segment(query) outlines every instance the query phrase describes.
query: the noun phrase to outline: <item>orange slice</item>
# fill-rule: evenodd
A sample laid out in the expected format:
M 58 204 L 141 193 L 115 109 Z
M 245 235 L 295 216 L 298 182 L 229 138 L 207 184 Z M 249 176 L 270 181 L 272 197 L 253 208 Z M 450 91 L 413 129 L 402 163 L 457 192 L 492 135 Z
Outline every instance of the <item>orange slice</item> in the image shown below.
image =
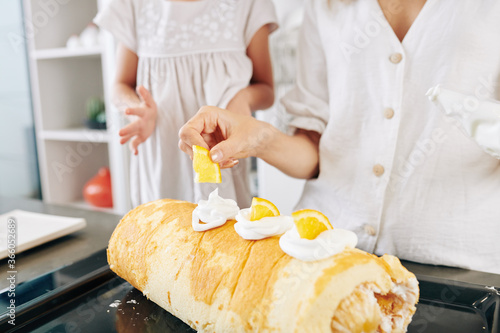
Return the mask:
M 271 202 L 265 199 L 254 197 L 252 200 L 250 215 L 250 221 L 254 221 L 259 220 L 265 217 L 271 217 L 280 215 L 280 213 L 276 206 Z
M 316 238 L 322 232 L 333 228 L 328 219 L 325 215 L 318 211 L 309 209 L 304 209 L 291 213 L 298 232 L 301 238 L 303 238 L 311 240 Z
M 221 183 L 221 173 L 219 164 L 212 161 L 210 157 L 209 151 L 205 148 L 195 145 L 193 145 L 193 166 L 195 173 L 195 183 Z

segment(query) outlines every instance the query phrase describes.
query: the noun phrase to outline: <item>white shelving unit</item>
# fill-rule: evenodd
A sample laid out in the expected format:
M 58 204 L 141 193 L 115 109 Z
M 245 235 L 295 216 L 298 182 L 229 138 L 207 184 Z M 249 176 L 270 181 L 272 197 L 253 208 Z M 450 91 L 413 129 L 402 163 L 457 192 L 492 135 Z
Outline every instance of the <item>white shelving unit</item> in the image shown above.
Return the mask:
M 42 130 L 39 136 L 45 140 L 68 141 L 86 142 L 105 143 L 109 142 L 109 136 L 107 130 L 99 130 L 84 128 L 69 128 L 71 129 L 51 130 Z
M 55 59 L 59 58 L 80 57 L 100 57 L 102 54 L 102 48 L 100 47 L 85 48 L 69 49 L 65 47 L 57 48 L 38 50 L 34 50 L 34 53 L 31 55 L 36 59 Z
M 55 1 L 49 6 L 44 2 L 36 0 L 24 0 L 25 21 L 28 44 L 31 82 L 39 164 L 43 198 L 48 203 L 64 204 L 95 209 L 84 202 L 82 192 L 84 184 L 95 175 L 100 167 L 106 166 L 110 168 L 112 179 L 113 209 L 104 210 L 122 214 L 130 209 L 128 182 L 128 158 L 126 148 L 120 145 L 117 132 L 124 122 L 111 103 L 108 87 L 114 74 L 114 44 L 112 37 L 102 32 L 103 46 L 88 48 L 69 49 L 64 46 L 71 35 L 78 34 L 90 23 L 105 0 L 71 1 L 62 3 Z M 105 101 L 108 130 L 91 130 L 84 127 L 86 100 L 91 97 L 101 97 Z

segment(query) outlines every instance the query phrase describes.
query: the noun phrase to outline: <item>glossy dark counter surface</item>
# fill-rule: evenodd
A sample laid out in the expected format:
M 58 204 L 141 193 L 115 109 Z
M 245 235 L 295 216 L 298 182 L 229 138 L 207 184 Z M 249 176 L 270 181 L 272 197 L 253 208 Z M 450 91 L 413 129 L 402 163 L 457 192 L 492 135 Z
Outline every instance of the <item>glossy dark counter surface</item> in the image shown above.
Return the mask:
M 0 214 L 2 214 L 17 209 L 33 212 L 72 217 L 82 217 L 86 219 L 87 223 L 86 228 L 72 234 L 34 248 L 16 255 L 17 283 L 30 280 L 52 271 L 71 264 L 107 247 L 109 239 L 114 229 L 120 220 L 120 216 L 98 211 L 91 211 L 72 207 L 46 204 L 38 200 L 18 199 L 0 197 Z M 7 264 L 6 260 L 0 260 L 0 291 L 8 286 L 8 281 L 6 280 Z
M 419 276 L 435 277 L 450 280 L 463 282 L 486 286 L 494 286 L 500 289 L 500 275 L 463 269 L 459 268 L 440 266 L 427 265 L 406 261 L 402 261 L 402 264 L 410 271 Z

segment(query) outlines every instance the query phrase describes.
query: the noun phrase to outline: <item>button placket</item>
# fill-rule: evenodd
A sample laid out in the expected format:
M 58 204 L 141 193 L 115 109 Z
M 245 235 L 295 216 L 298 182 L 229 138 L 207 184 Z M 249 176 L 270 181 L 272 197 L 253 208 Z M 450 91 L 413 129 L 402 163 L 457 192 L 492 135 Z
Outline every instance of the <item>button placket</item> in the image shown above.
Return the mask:
M 394 72 L 394 86 L 395 84 L 394 95 L 390 100 L 393 100 L 388 103 L 382 112 L 384 118 L 392 121 L 387 123 L 394 132 L 394 137 L 391 137 L 387 146 L 387 153 L 382 159 L 377 162 L 381 163 L 374 166 L 374 174 L 379 174 L 379 178 L 387 171 L 392 172 L 399 131 L 399 126 L 401 119 L 401 112 L 404 81 L 404 73 L 405 63 L 407 60 L 403 49 L 399 43 L 394 50 L 389 56 L 389 61 L 394 65 L 388 67 L 392 67 Z M 387 179 L 386 186 L 391 179 Z M 396 109 L 399 112 L 396 118 Z
M 395 115 L 395 108 L 399 108 L 401 106 L 402 96 L 402 89 L 404 77 L 404 52 L 401 47 L 400 44 L 389 56 L 389 61 L 396 66 L 391 66 L 394 70 L 395 80 L 397 95 L 392 98 L 392 102 L 390 103 L 383 109 L 382 114 L 385 119 L 393 119 Z M 373 166 L 373 174 L 377 177 L 382 177 L 386 171 L 386 167 L 390 171 L 392 168 L 392 164 L 394 160 L 394 155 L 396 148 L 397 137 L 399 126 L 400 117 L 398 117 L 397 121 L 390 125 L 396 135 L 396 138 L 391 137 L 389 140 L 390 153 L 386 150 L 387 153 Z
M 374 179 L 376 179 L 375 183 L 378 189 L 381 200 L 379 213 L 371 222 L 362 226 L 362 231 L 368 239 L 368 248 L 373 252 L 376 248 L 376 244 L 380 233 L 386 200 L 388 186 L 390 179 L 390 174 L 385 174 L 391 172 L 394 161 L 394 156 L 396 149 L 399 130 L 399 123 L 401 119 L 400 116 L 390 122 L 385 123 L 389 126 L 387 133 L 387 145 L 383 152 L 374 162 L 372 170 Z M 387 61 L 391 63 L 388 69 L 393 73 L 395 89 L 389 89 L 389 91 L 394 91 L 394 95 L 389 97 L 389 102 L 381 111 L 381 116 L 388 120 L 393 119 L 395 115 L 395 110 L 401 109 L 402 96 L 403 92 L 402 89 L 404 78 L 404 66 L 405 62 L 403 49 L 395 47 L 397 51 L 389 55 Z

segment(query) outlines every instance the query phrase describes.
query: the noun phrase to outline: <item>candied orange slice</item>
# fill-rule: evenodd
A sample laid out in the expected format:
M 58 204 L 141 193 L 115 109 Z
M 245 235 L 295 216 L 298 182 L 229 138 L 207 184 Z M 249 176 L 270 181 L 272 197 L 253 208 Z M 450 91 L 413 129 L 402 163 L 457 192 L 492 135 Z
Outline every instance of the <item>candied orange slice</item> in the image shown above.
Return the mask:
M 221 173 L 219 164 L 212 161 L 210 157 L 209 151 L 205 148 L 195 145 L 193 145 L 193 166 L 195 173 L 195 183 L 221 183 Z
M 318 211 L 309 209 L 304 209 L 291 213 L 298 232 L 301 238 L 303 238 L 311 240 L 316 238 L 320 234 L 324 231 L 328 230 L 333 228 L 328 219 L 325 215 Z
M 280 213 L 276 206 L 271 202 L 265 199 L 254 197 L 252 200 L 250 215 L 250 221 L 254 221 L 259 220 L 265 217 L 271 217 L 280 215 Z

